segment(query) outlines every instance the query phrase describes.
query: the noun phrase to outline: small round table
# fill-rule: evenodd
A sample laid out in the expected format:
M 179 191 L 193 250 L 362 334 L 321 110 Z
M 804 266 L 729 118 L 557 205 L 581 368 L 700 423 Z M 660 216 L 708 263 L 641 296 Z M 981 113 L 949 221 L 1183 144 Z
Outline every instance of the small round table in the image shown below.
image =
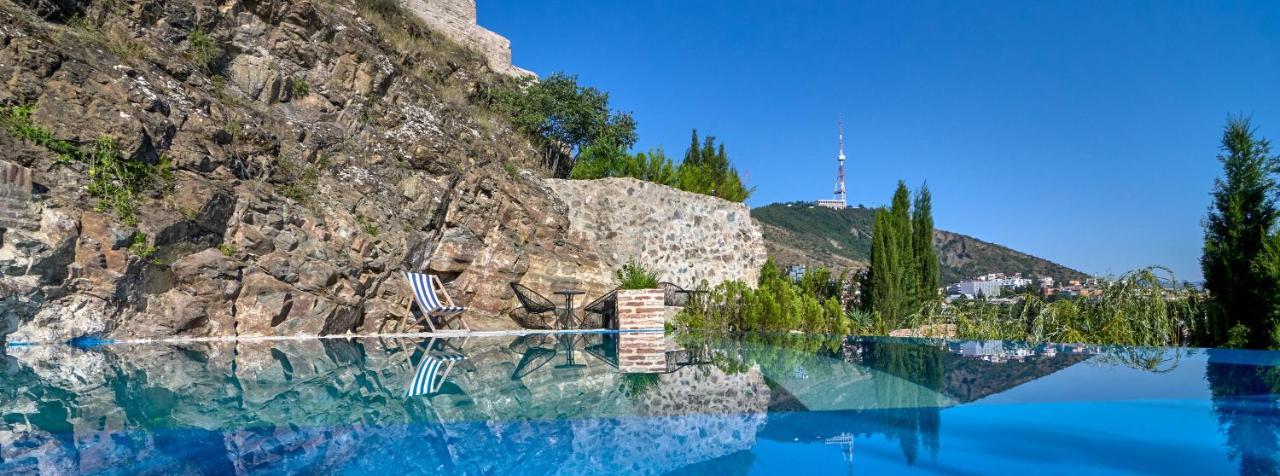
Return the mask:
M 583 291 L 575 289 L 554 290 L 554 294 L 565 296 L 565 308 L 561 316 L 560 329 L 568 329 L 572 325 L 574 314 L 574 308 L 573 304 L 574 296 L 584 294 Z

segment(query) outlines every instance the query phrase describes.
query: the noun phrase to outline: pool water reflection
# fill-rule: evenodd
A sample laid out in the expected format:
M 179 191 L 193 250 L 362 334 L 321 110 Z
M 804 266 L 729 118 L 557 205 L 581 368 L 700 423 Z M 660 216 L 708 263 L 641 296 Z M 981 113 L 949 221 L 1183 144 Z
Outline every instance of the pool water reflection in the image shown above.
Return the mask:
M 0 473 L 344 473 L 579 474 L 628 473 L 733 474 L 882 472 L 907 470 L 959 474 L 986 474 L 1012 471 L 1108 473 L 1275 474 L 1280 470 L 1280 353 L 1197 349 L 1145 349 L 879 338 L 841 338 L 791 335 L 731 337 L 640 333 L 425 339 L 374 339 L 114 345 L 83 349 L 53 346 L 11 348 L 0 355 Z

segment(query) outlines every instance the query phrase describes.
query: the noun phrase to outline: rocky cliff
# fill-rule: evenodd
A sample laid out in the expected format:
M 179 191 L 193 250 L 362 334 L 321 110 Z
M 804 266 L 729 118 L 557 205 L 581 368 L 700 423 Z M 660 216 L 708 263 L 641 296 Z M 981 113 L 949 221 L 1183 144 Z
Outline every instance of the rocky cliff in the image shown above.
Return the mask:
M 216 336 L 375 333 L 406 318 L 410 301 L 399 271 L 423 271 L 442 275 L 453 298 L 468 307 L 473 328 L 513 328 L 519 324 L 506 314 L 515 304 L 507 283 L 519 280 L 540 289 L 568 279 L 602 291 L 613 261 L 573 237 L 568 207 L 544 182 L 539 160 L 525 138 L 487 106 L 488 92 L 512 80 L 493 70 L 484 55 L 452 42 L 393 1 L 219 0 L 166 1 L 0 0 L 0 112 L 0 159 L 30 171 L 31 193 L 16 206 L 28 226 L 0 230 L 0 335 L 12 341 L 59 341 L 81 336 Z M 120 174 L 155 172 L 134 194 Z

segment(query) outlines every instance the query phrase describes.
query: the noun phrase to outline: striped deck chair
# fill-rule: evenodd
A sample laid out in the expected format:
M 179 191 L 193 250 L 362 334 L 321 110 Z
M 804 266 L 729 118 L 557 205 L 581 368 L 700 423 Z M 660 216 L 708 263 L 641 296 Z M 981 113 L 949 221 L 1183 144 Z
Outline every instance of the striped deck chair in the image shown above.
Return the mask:
M 466 355 L 458 351 L 445 349 L 439 350 L 433 350 L 435 346 L 434 338 L 428 345 L 406 390 L 405 398 L 439 393 L 443 387 L 452 369 L 457 362 L 467 359 Z
M 437 317 L 444 319 L 456 315 L 464 330 L 471 331 L 460 315 L 467 309 L 455 305 L 452 300 L 444 290 L 443 285 L 437 276 L 418 273 L 404 272 L 403 274 L 413 291 L 415 303 L 423 313 L 425 319 L 432 332 L 438 332 L 432 318 Z M 441 323 L 447 326 L 447 320 Z M 415 318 L 415 322 L 421 321 Z M 409 310 L 412 316 L 412 309 Z

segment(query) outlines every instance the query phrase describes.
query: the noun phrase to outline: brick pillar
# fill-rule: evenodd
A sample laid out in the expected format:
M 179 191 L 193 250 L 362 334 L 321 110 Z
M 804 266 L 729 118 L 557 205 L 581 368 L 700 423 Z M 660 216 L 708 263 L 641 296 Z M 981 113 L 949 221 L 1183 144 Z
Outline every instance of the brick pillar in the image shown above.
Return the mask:
M 665 310 L 664 305 L 664 291 L 660 289 L 646 289 L 644 290 L 618 290 L 616 312 L 617 310 L 618 329 L 623 331 L 634 330 L 657 330 L 664 329 Z
M 655 332 L 631 332 L 619 334 L 618 349 L 618 370 L 623 373 L 658 373 L 666 371 L 666 344 L 664 334 Z

